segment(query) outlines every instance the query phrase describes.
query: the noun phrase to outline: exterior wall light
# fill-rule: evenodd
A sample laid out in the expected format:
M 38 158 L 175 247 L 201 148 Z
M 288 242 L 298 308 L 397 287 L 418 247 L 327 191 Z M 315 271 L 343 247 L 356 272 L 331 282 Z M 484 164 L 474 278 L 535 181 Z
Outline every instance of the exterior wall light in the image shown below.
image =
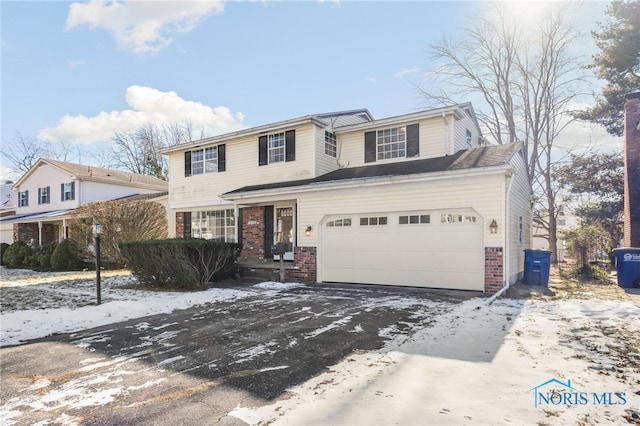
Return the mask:
M 306 227 L 305 234 L 306 236 L 310 236 L 312 231 L 312 227 L 313 226 L 309 225 Z
M 498 225 L 495 219 L 493 219 L 489 226 L 491 235 L 492 234 L 497 234 L 498 229 Z

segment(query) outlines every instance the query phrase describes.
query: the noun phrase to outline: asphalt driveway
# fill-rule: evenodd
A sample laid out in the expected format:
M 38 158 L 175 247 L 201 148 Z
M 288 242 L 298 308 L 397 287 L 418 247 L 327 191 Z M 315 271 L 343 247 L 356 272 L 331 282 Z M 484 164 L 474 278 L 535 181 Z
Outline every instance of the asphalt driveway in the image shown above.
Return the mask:
M 304 286 L 276 292 L 247 289 L 253 294 L 238 300 L 213 303 L 171 313 L 141 318 L 71 334 L 62 334 L 31 341 L 23 345 L 1 349 L 2 368 L 0 382 L 0 424 L 60 423 L 65 424 L 244 424 L 239 420 L 227 414 L 239 404 L 255 406 L 286 397 L 288 388 L 315 376 L 355 352 L 370 351 L 394 345 L 409 337 L 415 330 L 428 326 L 437 316 L 449 311 L 458 303 L 479 293 L 398 288 L 337 286 Z

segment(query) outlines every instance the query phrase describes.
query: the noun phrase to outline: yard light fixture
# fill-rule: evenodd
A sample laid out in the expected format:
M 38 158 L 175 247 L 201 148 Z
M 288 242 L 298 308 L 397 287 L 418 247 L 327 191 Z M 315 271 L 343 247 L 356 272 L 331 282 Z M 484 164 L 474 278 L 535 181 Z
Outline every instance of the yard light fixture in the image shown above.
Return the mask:
M 498 225 L 495 219 L 493 219 L 489 226 L 491 234 L 497 234 L 498 226 Z
M 102 230 L 102 225 L 99 223 L 94 223 L 94 231 L 96 242 L 96 281 L 97 301 L 97 305 L 101 305 L 101 286 L 100 267 L 101 269 L 100 260 L 100 246 Z
M 308 236 L 310 236 L 312 231 L 312 226 L 310 225 L 308 225 L 305 231 L 305 235 Z

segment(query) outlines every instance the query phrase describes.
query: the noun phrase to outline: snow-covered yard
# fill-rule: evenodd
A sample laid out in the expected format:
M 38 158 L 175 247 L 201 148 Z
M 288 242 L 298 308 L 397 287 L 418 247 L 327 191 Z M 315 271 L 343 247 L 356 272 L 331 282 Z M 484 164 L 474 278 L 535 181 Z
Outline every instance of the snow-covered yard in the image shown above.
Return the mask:
M 381 350 L 353 353 L 315 377 L 293 388 L 276 400 L 238 404 L 228 415 L 254 425 L 376 425 L 399 424 L 433 425 L 523 424 L 552 425 L 627 424 L 640 422 L 635 411 L 640 409 L 640 309 L 613 285 L 600 294 L 599 289 L 568 289 L 556 279 L 550 286 L 553 292 L 521 299 L 516 292 L 514 298 L 472 298 L 441 312 L 433 322 L 412 329 L 410 335 L 395 335 Z M 216 301 L 240 300 L 260 289 L 281 289 L 283 284 L 267 283 L 245 289 L 224 288 L 195 293 L 162 293 L 131 289 L 133 278 L 123 271 L 104 272 L 102 281 L 104 292 L 102 305 L 95 306 L 95 277 L 90 273 L 41 275 L 28 272 L 2 269 L 0 282 L 1 308 L 1 345 L 14 345 L 28 339 L 75 331 Z M 0 401 L 0 424 L 12 424 L 11 414 L 6 411 L 8 401 Z M 60 416 L 55 424 L 78 424 L 75 419 Z M 42 392 L 37 398 L 47 398 Z

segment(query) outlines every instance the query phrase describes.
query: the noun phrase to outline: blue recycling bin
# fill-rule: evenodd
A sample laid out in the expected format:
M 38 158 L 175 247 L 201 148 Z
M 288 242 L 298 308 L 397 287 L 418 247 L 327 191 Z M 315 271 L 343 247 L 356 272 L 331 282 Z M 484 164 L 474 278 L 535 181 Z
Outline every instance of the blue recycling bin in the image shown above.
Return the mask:
M 640 248 L 619 248 L 613 250 L 616 258 L 617 280 L 619 286 L 625 288 L 640 288 Z
M 524 283 L 527 285 L 539 285 L 547 287 L 549 282 L 550 262 L 551 252 L 546 250 L 538 250 L 528 249 L 525 250 L 524 271 Z

